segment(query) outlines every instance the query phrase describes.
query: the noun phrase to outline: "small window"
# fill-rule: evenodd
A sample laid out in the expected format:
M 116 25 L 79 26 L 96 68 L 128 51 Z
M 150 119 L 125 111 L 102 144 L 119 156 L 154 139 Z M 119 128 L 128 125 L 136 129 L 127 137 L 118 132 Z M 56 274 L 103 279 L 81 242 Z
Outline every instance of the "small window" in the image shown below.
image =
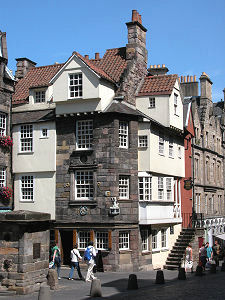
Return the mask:
M 166 178 L 166 184 L 167 196 L 167 200 L 170 201 L 172 200 L 172 178 Z
M 176 94 L 174 94 L 174 114 L 177 115 L 178 115 L 178 108 L 177 110 L 178 102 L 178 95 Z
M 80 231 L 78 234 L 78 247 L 81 249 L 85 249 L 88 245 L 88 244 L 90 241 L 90 231 Z
M 22 176 L 21 177 L 21 201 L 33 202 L 34 200 L 34 180 L 33 176 L 29 176 L 26 175 Z
M 149 235 L 148 230 L 141 230 L 141 237 L 142 245 L 142 249 L 143 253 L 145 251 L 149 251 Z
M 161 231 L 161 246 L 162 248 L 166 248 L 167 246 L 167 229 L 166 228 L 162 228 Z
M 169 157 L 172 158 L 173 158 L 174 154 L 174 148 L 173 139 L 171 136 L 169 139 Z
M 119 235 L 119 250 L 125 250 L 129 249 L 129 232 L 120 232 Z
M 0 113 L 0 136 L 5 136 L 6 134 L 6 115 L 2 113 Z
M 160 133 L 159 136 L 159 154 L 164 155 L 164 138 L 163 134 Z
M 2 167 L 0 167 L 0 187 L 5 187 L 6 185 L 6 168 Z
M 41 138 L 48 138 L 48 128 L 41 128 Z
M 123 121 L 120 121 L 119 124 L 119 147 L 122 148 L 128 148 L 128 123 Z
M 174 233 L 174 226 L 172 224 L 170 227 L 170 234 L 173 235 Z
M 92 200 L 93 198 L 93 171 L 85 170 L 75 171 L 75 198 L 78 200 Z
M 154 250 L 158 249 L 158 238 L 157 240 L 158 231 L 154 229 L 153 231 L 152 229 L 152 250 Z
M 45 91 L 36 91 L 35 94 L 35 103 L 41 103 L 45 102 Z
M 22 125 L 20 128 L 20 146 L 21 152 L 32 152 L 33 150 L 33 126 L 31 125 Z
M 163 200 L 164 198 L 164 182 L 163 177 L 158 177 L 158 198 L 159 200 Z
M 119 178 L 119 198 L 122 199 L 129 199 L 129 176 L 120 175 Z
M 151 176 L 147 176 L 145 177 L 140 177 L 138 178 L 139 182 L 139 201 L 150 201 L 152 197 L 152 178 Z
M 92 149 L 93 137 L 93 120 L 81 120 L 76 122 L 76 145 L 77 149 L 84 150 Z
M 78 73 L 74 74 L 70 74 L 69 77 L 69 97 L 72 98 L 77 98 L 82 97 L 83 93 L 82 92 L 83 83 L 82 80 L 82 73 Z
M 146 136 L 139 136 L 139 145 L 137 145 L 141 148 L 144 148 L 148 146 L 148 137 Z
M 155 108 L 155 98 L 149 98 L 149 108 Z
M 108 232 L 96 232 L 95 237 L 96 235 L 96 248 L 100 250 L 104 250 L 108 249 Z

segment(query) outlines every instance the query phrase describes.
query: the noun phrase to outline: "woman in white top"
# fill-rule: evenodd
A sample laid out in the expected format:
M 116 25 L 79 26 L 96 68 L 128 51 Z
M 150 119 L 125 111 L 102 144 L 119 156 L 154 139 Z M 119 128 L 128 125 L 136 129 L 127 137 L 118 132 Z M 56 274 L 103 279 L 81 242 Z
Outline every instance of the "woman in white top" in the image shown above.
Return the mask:
M 85 280 L 84 279 L 81 273 L 79 264 L 79 260 L 82 260 L 82 257 L 80 255 L 77 244 L 75 244 L 73 249 L 71 251 L 71 268 L 68 280 L 73 280 L 73 276 L 74 270 L 76 267 L 78 274 L 78 275 L 81 280 Z

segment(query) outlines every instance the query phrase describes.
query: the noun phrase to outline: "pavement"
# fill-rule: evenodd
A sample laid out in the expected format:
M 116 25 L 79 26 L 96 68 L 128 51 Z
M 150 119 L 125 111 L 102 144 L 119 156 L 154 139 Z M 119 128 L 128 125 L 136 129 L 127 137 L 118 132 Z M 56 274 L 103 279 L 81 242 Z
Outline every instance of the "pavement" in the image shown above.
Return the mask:
M 216 274 L 212 274 L 208 271 L 201 277 L 195 276 L 195 273 L 186 273 L 187 280 L 178 280 L 178 271 L 174 271 L 164 270 L 165 284 L 156 284 L 155 281 L 157 271 L 145 271 L 135 272 L 138 280 L 138 290 L 127 290 L 129 274 L 133 272 L 112 272 L 96 273 L 95 275 L 101 281 L 102 293 L 103 298 L 90 298 L 90 291 L 91 283 L 87 283 L 78 279 L 77 273 L 74 273 L 74 280 L 72 281 L 68 280 L 69 268 L 64 267 L 61 271 L 61 279 L 59 282 L 59 289 L 55 291 L 51 291 L 51 300 L 82 300 L 91 299 L 126 300 L 130 299 L 141 300 L 147 299 L 152 300 L 162 300 L 166 299 L 171 300 L 179 299 L 184 300 L 211 299 L 215 300 L 225 299 L 225 272 L 221 272 L 219 267 Z M 30 295 L 1 296 L 0 300 L 38 300 L 38 292 Z M 86 270 L 82 270 L 84 275 L 86 274 Z

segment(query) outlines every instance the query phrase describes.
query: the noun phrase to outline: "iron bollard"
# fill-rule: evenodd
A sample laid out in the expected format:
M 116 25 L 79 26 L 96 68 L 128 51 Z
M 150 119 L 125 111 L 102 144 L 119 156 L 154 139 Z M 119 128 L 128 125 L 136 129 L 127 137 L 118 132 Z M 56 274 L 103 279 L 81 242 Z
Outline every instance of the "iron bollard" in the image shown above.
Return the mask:
M 195 275 L 198 276 L 202 276 L 203 274 L 203 270 L 202 266 L 200 266 L 198 265 L 196 269 L 196 271 Z
M 156 275 L 156 279 L 155 283 L 158 284 L 164 284 L 165 282 L 164 278 L 164 274 L 162 270 L 158 270 Z
M 178 279 L 181 280 L 186 280 L 186 275 L 185 268 L 179 268 Z
M 134 274 L 130 274 L 129 277 L 128 281 L 128 285 L 127 289 L 129 290 L 133 290 L 138 289 L 137 276 Z
M 211 264 L 210 269 L 210 273 L 215 274 L 216 272 L 216 264 Z
M 39 293 L 38 300 L 51 300 L 50 287 L 46 285 L 42 285 L 40 288 Z
M 91 284 L 90 295 L 92 297 L 102 297 L 101 284 L 100 279 L 93 279 Z

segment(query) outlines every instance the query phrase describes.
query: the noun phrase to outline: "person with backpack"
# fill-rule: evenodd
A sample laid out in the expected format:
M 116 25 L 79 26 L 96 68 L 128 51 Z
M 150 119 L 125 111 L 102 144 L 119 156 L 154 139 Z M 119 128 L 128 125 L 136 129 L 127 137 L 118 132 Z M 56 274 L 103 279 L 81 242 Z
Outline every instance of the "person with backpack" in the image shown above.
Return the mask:
M 79 245 L 75 244 L 73 249 L 71 251 L 71 269 L 70 271 L 68 280 L 73 280 L 73 275 L 75 267 L 78 273 L 78 277 L 79 275 L 80 280 L 84 280 L 83 276 L 82 276 L 79 264 L 79 260 L 82 260 L 82 258 L 80 254 L 78 248 L 77 250 L 78 246 Z
M 85 249 L 84 256 L 84 260 L 88 266 L 88 270 L 87 272 L 85 281 L 87 282 L 91 282 L 93 279 L 97 279 L 96 278 L 93 274 L 93 269 L 95 265 L 96 250 L 95 249 L 92 241 L 90 241 L 87 248 Z
M 55 243 L 53 248 L 52 249 L 52 260 L 54 263 L 53 267 L 52 267 L 54 270 L 56 265 L 57 267 L 57 272 L 58 280 L 62 279 L 61 278 L 60 275 L 61 263 L 60 250 L 58 246 L 58 243 Z

